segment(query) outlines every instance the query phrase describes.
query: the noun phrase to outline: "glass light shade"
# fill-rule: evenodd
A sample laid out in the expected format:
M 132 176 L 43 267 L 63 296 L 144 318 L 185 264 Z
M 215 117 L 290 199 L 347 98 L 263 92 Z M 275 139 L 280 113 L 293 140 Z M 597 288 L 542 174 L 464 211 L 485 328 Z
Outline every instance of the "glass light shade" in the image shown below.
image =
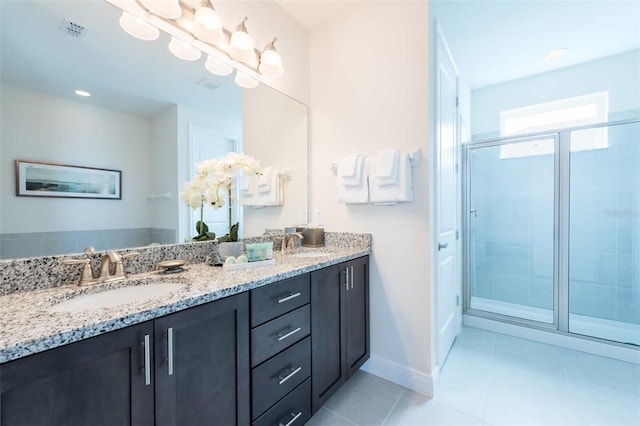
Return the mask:
M 172 36 L 169 45 L 169 49 L 172 54 L 181 59 L 189 61 L 193 61 L 198 60 L 201 56 L 202 52 L 190 44 L 184 41 L 178 39 Z
M 225 76 L 231 74 L 233 71 L 233 67 L 219 59 L 209 55 L 205 63 L 205 68 L 210 72 L 217 75 Z
M 192 31 L 196 37 L 203 41 L 211 43 L 216 43 L 222 40 L 224 37 L 221 20 L 218 14 L 212 9 L 208 7 L 201 7 L 195 11 L 194 24 Z
M 180 17 L 182 13 L 182 9 L 181 8 L 178 0 L 140 0 L 143 6 L 149 10 L 153 14 L 169 19 L 175 19 Z
M 123 12 L 119 20 L 120 25 L 124 31 L 130 35 L 139 39 L 148 41 L 157 39 L 159 36 L 159 29 L 141 19 L 126 12 Z
M 258 86 L 260 82 L 256 79 L 238 70 L 236 73 L 235 80 L 234 78 L 235 83 L 244 88 L 254 88 Z
M 276 51 L 272 49 L 268 49 L 263 52 L 260 63 L 259 67 L 259 71 L 265 76 L 270 77 L 278 77 L 283 75 L 284 71 L 282 64 L 282 60 L 280 54 Z
M 236 30 L 232 35 L 230 41 L 229 48 L 229 52 L 231 56 L 239 61 L 245 62 L 249 62 L 254 56 L 254 44 L 252 39 L 249 34 L 245 31 L 241 30 Z

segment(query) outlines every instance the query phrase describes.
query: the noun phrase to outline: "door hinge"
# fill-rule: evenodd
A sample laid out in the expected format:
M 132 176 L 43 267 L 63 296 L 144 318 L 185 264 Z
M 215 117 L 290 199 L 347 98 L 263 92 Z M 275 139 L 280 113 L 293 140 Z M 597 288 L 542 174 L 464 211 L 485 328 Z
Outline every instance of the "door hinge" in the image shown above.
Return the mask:
M 456 297 L 456 306 L 459 306 L 459 300 L 460 298 L 458 294 Z
M 459 240 L 459 232 L 460 231 L 456 230 L 455 235 L 456 240 Z
M 457 162 L 455 165 L 455 172 L 458 173 L 459 171 L 459 166 Z
M 459 98 L 460 97 L 456 96 L 455 101 L 455 106 L 458 107 L 459 105 Z

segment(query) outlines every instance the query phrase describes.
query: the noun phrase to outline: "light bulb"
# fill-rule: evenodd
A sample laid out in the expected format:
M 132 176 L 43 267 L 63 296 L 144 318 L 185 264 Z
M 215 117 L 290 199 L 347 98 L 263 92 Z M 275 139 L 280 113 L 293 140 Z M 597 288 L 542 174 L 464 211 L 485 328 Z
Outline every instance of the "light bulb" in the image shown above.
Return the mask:
M 234 78 L 235 83 L 244 88 L 254 88 L 258 86 L 260 82 L 256 79 L 238 70 L 236 73 L 235 80 Z
M 172 54 L 181 59 L 189 61 L 193 61 L 198 60 L 201 56 L 202 52 L 187 42 L 178 39 L 172 36 L 169 45 L 169 49 Z
M 218 14 L 212 9 L 208 7 L 201 7 L 195 11 L 194 24 L 192 31 L 195 36 L 201 40 L 211 43 L 216 43 L 222 40 L 224 37 L 221 20 Z
M 124 31 L 130 35 L 139 39 L 148 41 L 157 39 L 159 36 L 159 30 L 154 26 L 146 22 L 142 19 L 123 11 L 123 12 L 119 20 L 120 25 Z
M 152 13 L 159 16 L 169 19 L 176 19 L 180 17 L 182 13 L 182 9 L 181 8 L 178 0 L 140 0 L 141 4 Z
M 231 74 L 233 70 L 233 67 L 219 59 L 209 55 L 205 63 L 205 68 L 210 72 L 217 75 L 225 76 Z
M 248 19 L 245 17 L 243 21 L 239 24 L 237 29 L 231 36 L 229 47 L 229 52 L 232 57 L 243 62 L 249 62 L 254 56 L 254 44 L 252 39 L 247 32 L 244 22 Z
M 270 77 L 278 77 L 283 75 L 284 71 L 282 64 L 282 60 L 280 54 L 273 48 L 268 47 L 262 54 L 259 67 L 259 71 L 265 76 Z

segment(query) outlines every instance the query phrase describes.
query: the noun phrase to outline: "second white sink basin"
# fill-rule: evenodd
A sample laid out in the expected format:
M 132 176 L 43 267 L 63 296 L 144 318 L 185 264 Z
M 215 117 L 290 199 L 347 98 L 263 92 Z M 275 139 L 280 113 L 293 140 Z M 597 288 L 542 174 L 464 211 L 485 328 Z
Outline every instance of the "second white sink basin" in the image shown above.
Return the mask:
M 309 258 L 324 257 L 328 256 L 328 253 L 316 251 L 311 251 L 309 252 L 303 252 L 295 253 L 290 255 L 291 257 L 300 258 Z
M 91 294 L 81 295 L 54 305 L 49 308 L 47 312 L 78 312 L 95 309 L 104 308 L 111 308 L 130 303 L 140 302 L 173 293 L 182 289 L 186 285 L 175 283 L 158 283 L 118 288 Z

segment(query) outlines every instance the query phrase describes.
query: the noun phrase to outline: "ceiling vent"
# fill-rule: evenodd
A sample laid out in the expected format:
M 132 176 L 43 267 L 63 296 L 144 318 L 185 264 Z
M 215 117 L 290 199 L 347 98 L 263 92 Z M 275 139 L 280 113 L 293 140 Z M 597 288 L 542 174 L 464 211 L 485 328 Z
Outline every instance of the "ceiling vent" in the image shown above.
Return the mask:
M 201 80 L 197 83 L 198 86 L 211 90 L 215 90 L 219 88 L 220 84 L 212 80 L 206 78 Z
M 79 24 L 73 22 L 66 18 L 64 18 L 60 27 L 60 31 L 78 39 L 83 38 L 86 33 L 87 28 Z

